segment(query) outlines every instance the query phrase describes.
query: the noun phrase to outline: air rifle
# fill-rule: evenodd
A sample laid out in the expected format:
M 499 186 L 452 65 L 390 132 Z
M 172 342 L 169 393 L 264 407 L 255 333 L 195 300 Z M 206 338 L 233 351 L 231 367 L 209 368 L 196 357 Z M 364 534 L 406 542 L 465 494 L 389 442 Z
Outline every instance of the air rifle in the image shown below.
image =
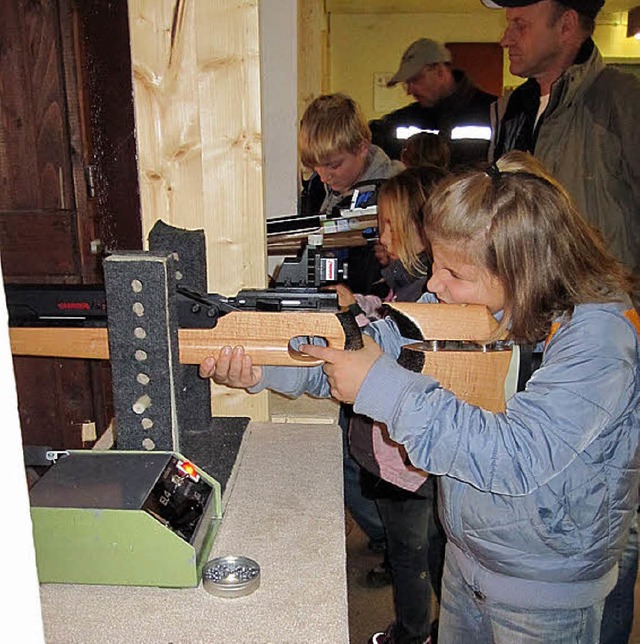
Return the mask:
M 242 290 L 234 298 L 214 294 L 201 294 L 190 289 L 178 287 L 174 298 L 177 310 L 179 358 L 182 364 L 197 364 L 226 345 L 243 345 L 259 365 L 310 365 L 319 363 L 295 351 L 289 341 L 295 337 L 322 337 L 332 347 L 354 349 L 363 346 L 360 331 L 352 314 L 339 311 L 336 293 L 312 288 L 279 288 Z M 7 285 L 6 290 L 12 351 L 14 355 L 23 355 L 94 359 L 109 359 L 106 294 L 100 286 Z
M 257 365 L 294 366 L 312 366 L 320 363 L 297 352 L 291 345 L 291 339 L 299 337 L 322 337 L 331 347 L 353 349 L 362 347 L 361 333 L 352 315 L 338 310 L 336 293 L 311 289 L 272 289 L 240 291 L 234 298 L 214 294 L 202 295 L 182 288 L 178 293 L 178 335 L 179 359 L 182 364 L 199 364 L 205 357 L 216 353 L 224 346 L 243 345 Z M 496 329 L 496 322 L 485 307 L 470 305 L 395 303 L 386 306 L 386 314 L 394 318 L 403 336 L 412 340 L 404 348 L 399 360 L 407 368 L 431 375 L 462 399 L 492 411 L 501 411 L 505 404 L 504 384 L 511 361 L 511 345 L 502 342 L 484 343 Z M 48 356 L 65 358 L 110 359 L 104 291 L 97 287 L 7 286 L 7 297 L 10 320 L 10 338 L 13 355 Z

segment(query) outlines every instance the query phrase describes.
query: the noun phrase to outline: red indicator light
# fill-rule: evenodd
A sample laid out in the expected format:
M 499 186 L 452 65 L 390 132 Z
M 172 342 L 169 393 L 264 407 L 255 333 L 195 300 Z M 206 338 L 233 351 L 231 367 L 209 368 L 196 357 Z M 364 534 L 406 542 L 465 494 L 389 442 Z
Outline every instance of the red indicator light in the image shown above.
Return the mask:
M 178 469 L 190 478 L 195 482 L 199 481 L 200 476 L 197 471 L 195 467 L 191 462 L 187 461 L 183 461 L 178 463 Z
M 88 302 L 57 302 L 57 308 L 61 310 L 81 310 L 86 311 L 90 310 L 90 306 Z

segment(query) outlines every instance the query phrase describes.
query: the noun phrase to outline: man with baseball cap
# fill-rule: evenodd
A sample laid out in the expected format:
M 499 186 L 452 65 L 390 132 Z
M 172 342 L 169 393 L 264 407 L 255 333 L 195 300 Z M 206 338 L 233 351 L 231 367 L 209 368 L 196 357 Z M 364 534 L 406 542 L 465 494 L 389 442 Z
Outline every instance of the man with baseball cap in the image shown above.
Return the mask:
M 486 159 L 490 129 L 489 107 L 497 97 L 480 90 L 471 83 L 462 71 L 451 69 L 451 53 L 442 43 L 426 38 L 420 38 L 411 44 L 403 54 L 398 70 L 388 82 L 388 86 L 404 83 L 407 94 L 412 95 L 416 102 L 370 122 L 374 143 L 383 148 L 390 157 L 398 159 L 405 140 L 412 134 L 422 130 L 437 132 L 451 146 L 451 164 L 456 165 Z
M 611 250 L 637 274 L 640 267 L 640 80 L 605 65 L 592 37 L 596 18 L 605 0 L 480 0 L 488 8 L 506 8 L 507 25 L 501 44 L 508 52 L 511 73 L 526 78 L 526 82 L 507 96 L 503 96 L 493 108 L 494 125 L 490 159 L 495 160 L 510 149 L 529 151 L 541 161 L 571 194 L 584 216 L 601 231 Z M 628 641 L 633 622 L 634 590 L 638 565 L 637 525 L 632 525 L 628 542 L 619 562 L 619 580 L 605 602 L 600 639 L 601 644 L 623 644 Z
M 576 10 L 588 16 L 594 20 L 604 4 L 604 0 L 597 0 L 593 1 L 587 0 L 558 0 L 565 6 Z M 541 0 L 526 1 L 528 0 L 499 0 L 495 1 L 489 0 L 481 0 L 483 4 L 489 8 L 497 9 L 506 8 L 521 7 L 534 4 Z
M 507 27 L 500 43 L 508 52 L 511 73 L 529 79 L 507 96 L 502 97 L 495 107 L 491 158 L 496 159 L 512 148 L 533 153 L 570 192 L 586 218 L 600 229 L 613 252 L 633 271 L 640 271 L 640 111 L 640 80 L 606 65 L 591 37 L 595 26 L 595 19 L 605 0 L 481 0 L 484 5 L 494 8 L 506 7 Z

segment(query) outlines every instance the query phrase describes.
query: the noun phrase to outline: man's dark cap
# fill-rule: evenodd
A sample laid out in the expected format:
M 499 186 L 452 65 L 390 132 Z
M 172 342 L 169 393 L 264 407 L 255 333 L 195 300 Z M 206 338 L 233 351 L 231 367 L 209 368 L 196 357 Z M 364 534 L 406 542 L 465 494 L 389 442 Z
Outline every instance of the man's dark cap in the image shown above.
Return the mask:
M 604 5 L 604 0 L 557 0 L 562 4 L 583 14 L 591 18 L 595 18 Z M 542 0 L 481 0 L 482 3 L 489 8 L 496 9 L 505 8 L 522 7 L 535 4 Z

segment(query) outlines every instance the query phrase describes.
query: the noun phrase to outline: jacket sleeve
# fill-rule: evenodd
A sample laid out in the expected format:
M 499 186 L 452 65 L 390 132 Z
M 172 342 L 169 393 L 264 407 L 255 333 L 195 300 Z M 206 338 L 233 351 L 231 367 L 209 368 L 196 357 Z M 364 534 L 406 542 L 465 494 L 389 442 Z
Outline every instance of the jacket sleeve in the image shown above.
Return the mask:
M 570 323 L 564 325 L 549 342 L 541 367 L 530 380 L 525 391 L 518 393 L 509 400 L 505 413 L 491 413 L 460 400 L 430 377 L 405 371 L 386 355 L 378 359 L 367 376 L 356 398 L 354 410 L 387 424 L 391 439 L 403 443 L 413 464 L 426 471 L 459 479 L 483 491 L 507 495 L 526 495 L 547 482 L 571 464 L 606 427 L 626 413 L 633 398 L 637 365 L 637 336 L 628 322 L 621 315 L 591 308 L 587 311 L 576 312 Z

